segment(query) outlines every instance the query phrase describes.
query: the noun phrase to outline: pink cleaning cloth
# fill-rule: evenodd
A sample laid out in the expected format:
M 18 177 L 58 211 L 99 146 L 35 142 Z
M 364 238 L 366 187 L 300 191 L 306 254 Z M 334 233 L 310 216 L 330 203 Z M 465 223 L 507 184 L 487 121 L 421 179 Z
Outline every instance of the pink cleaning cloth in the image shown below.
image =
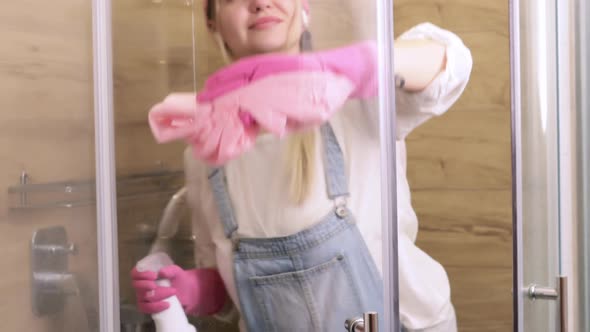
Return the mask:
M 286 133 L 325 123 L 349 98 L 368 98 L 377 95 L 377 66 L 376 45 L 372 42 L 364 42 L 355 45 L 328 51 L 291 55 L 265 55 L 246 58 L 215 73 L 208 79 L 203 90 L 198 94 L 196 104 L 193 94 L 172 94 L 161 103 L 154 106 L 149 115 L 150 126 L 157 141 L 162 143 L 184 138 L 192 146 L 195 156 L 213 165 L 221 165 L 250 149 L 261 129 L 281 137 Z

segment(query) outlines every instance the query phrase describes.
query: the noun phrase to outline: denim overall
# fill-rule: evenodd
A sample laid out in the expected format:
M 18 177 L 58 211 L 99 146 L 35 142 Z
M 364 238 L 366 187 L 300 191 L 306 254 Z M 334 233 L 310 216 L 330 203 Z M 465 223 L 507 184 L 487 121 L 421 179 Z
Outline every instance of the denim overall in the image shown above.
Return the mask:
M 286 331 L 329 332 L 345 331 L 344 325 L 345 319 L 358 317 L 368 311 L 378 312 L 383 327 L 383 285 L 376 266 L 356 225 L 355 219 L 345 204 L 348 193 L 343 155 L 332 128 L 325 124 L 321 129 L 325 160 L 324 164 L 328 195 L 334 203 L 334 209 L 314 226 L 289 236 L 274 238 L 238 238 L 237 233 L 238 225 L 235 219 L 222 168 L 214 169 L 209 178 L 226 236 L 234 242 L 234 274 L 243 319 L 249 332 L 282 332 Z

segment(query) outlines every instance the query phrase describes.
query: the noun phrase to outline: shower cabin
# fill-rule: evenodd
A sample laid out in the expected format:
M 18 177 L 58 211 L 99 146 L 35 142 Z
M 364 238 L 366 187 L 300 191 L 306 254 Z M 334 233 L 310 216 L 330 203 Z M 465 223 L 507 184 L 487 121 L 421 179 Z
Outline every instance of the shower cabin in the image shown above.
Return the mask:
M 4 110 L 0 116 L 0 187 L 1 289 L 0 315 L 4 331 L 67 332 L 154 331 L 151 318 L 137 311 L 128 273 L 137 261 L 152 251 L 165 250 L 181 266 L 194 267 L 193 246 L 196 237 L 191 230 L 184 186 L 183 143 L 156 145 L 147 123 L 147 110 L 172 91 L 198 91 L 207 76 L 224 64 L 203 24 L 201 0 L 61 0 L 49 2 L 7 1 L 0 5 L 0 35 L 4 43 L 0 50 L 0 103 Z M 588 292 L 588 187 L 588 101 L 585 93 L 590 72 L 586 57 L 590 30 L 583 18 L 590 16 L 590 7 L 583 1 L 531 0 L 481 1 L 481 7 L 459 1 L 396 1 L 312 0 L 313 32 L 318 49 L 340 46 L 355 40 L 374 38 L 379 42 L 379 91 L 393 91 L 393 63 L 394 29 L 403 29 L 409 16 L 426 13 L 470 42 L 477 77 L 479 57 L 488 51 L 478 38 L 469 39 L 478 23 L 468 18 L 473 14 L 491 18 L 491 35 L 499 36 L 507 81 L 498 104 L 506 122 L 497 139 L 505 147 L 505 178 L 498 190 L 511 199 L 491 202 L 504 205 L 501 222 L 507 230 L 500 246 L 508 253 L 494 288 L 487 279 L 490 269 L 479 269 L 483 281 L 453 294 L 461 331 L 590 331 Z M 382 125 L 395 122 L 395 93 L 383 93 L 377 98 L 381 127 L 382 204 L 385 323 L 379 331 L 393 331 L 400 328 L 397 274 L 397 224 L 394 126 Z M 481 303 L 503 304 L 496 325 L 478 324 L 488 313 L 467 311 L 477 296 Z M 190 319 L 199 331 L 237 331 L 234 325 L 212 318 Z M 484 223 L 495 219 L 481 211 Z M 461 19 L 450 14 L 464 10 Z M 485 287 L 501 291 L 492 295 Z

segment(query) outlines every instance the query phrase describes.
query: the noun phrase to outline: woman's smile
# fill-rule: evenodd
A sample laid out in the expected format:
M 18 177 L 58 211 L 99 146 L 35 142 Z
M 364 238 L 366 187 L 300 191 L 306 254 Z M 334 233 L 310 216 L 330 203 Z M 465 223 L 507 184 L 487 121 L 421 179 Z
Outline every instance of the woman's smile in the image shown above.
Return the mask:
M 271 28 L 278 24 L 283 22 L 283 20 L 277 17 L 273 16 L 266 16 L 257 19 L 251 24 L 248 27 L 249 30 L 263 30 Z

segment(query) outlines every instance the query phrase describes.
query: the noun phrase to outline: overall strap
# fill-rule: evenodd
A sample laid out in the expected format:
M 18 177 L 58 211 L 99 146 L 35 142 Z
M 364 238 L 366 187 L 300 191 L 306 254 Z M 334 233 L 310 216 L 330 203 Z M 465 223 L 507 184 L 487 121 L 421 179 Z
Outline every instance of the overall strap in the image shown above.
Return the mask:
M 215 200 L 218 211 L 224 230 L 224 232 L 227 238 L 232 238 L 235 232 L 238 228 L 233 208 L 227 187 L 227 182 L 225 172 L 223 168 L 216 168 L 209 174 L 209 181 Z
M 331 200 L 341 197 L 349 196 L 347 179 L 344 158 L 342 151 L 332 128 L 330 124 L 326 124 L 321 127 L 321 132 L 324 145 L 324 166 L 328 195 Z

